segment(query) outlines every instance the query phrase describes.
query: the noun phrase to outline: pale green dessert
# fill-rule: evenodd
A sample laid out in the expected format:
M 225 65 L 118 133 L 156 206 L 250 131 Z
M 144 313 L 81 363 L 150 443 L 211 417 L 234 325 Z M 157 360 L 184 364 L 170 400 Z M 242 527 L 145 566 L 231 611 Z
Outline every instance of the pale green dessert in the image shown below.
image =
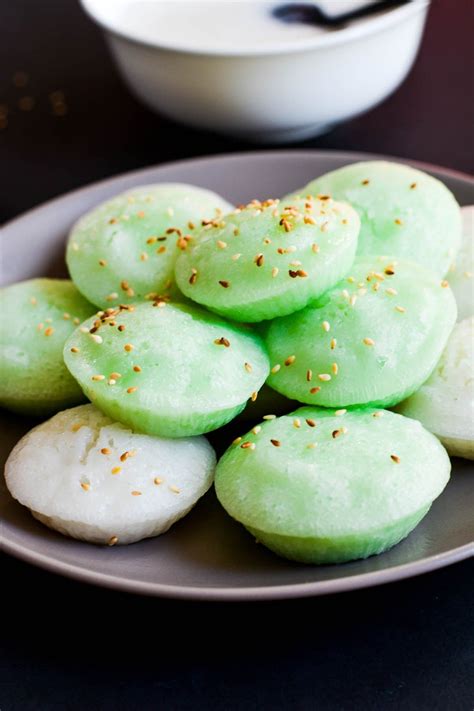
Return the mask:
M 454 294 L 458 308 L 458 320 L 460 321 L 474 315 L 474 205 L 461 208 L 463 228 L 462 244 L 460 249 L 448 272 L 447 278 Z
M 200 434 L 220 427 L 241 412 L 249 398 L 256 397 L 269 372 L 268 357 L 261 339 L 246 328 L 228 322 L 195 306 L 154 301 L 112 308 L 85 322 L 67 341 L 64 351 L 65 363 L 89 399 L 108 416 L 140 432 L 168 437 L 181 437 Z
M 218 499 L 228 513 L 247 528 L 259 541 L 279 555 L 302 562 L 315 564 L 338 563 L 381 553 L 405 538 L 426 514 L 449 480 L 450 461 L 442 445 L 417 422 L 390 412 L 371 409 L 351 411 L 333 411 L 316 408 L 301 408 L 289 415 L 264 422 L 233 443 L 218 463 L 215 484 Z
M 352 164 L 326 174 L 314 180 L 298 192 L 304 195 L 330 195 L 336 200 L 347 202 L 357 210 L 361 220 L 361 226 L 357 253 L 361 255 L 388 254 L 417 262 L 432 270 L 441 277 L 445 275 L 461 243 L 461 220 L 459 207 L 453 195 L 443 183 L 423 172 L 402 164 L 380 161 L 371 161 Z
M 2 315 L 0 334 L 0 406 L 19 413 L 35 415 L 47 415 L 69 406 L 77 404 L 84 400 L 82 391 L 65 366 L 63 359 L 63 349 L 65 341 L 81 322 L 93 313 L 94 307 L 86 301 L 69 280 L 40 278 L 17 283 L 0 290 L 0 308 Z
M 74 226 L 68 240 L 66 259 L 71 276 L 77 287 L 89 300 L 101 308 L 144 299 L 149 295 L 162 295 L 173 293 L 173 272 L 177 255 L 183 250 L 204 221 L 216 219 L 233 206 L 215 193 L 192 185 L 163 183 L 138 187 L 103 203 L 82 217 Z
M 349 269 L 354 259 L 359 229 L 359 218 L 352 208 L 329 199 L 310 199 L 306 200 L 252 202 L 245 206 L 204 227 L 197 237 L 177 258 L 175 274 L 178 286 L 186 296 L 220 314 L 244 322 L 256 322 L 291 313 L 302 308 L 337 282 Z
M 334 407 L 344 407 L 364 404 L 391 406 L 413 393 L 426 379 L 434 369 L 456 320 L 456 304 L 448 284 L 417 264 L 384 257 L 357 257 L 349 275 L 309 307 L 291 316 L 275 320 L 270 326 L 265 337 L 272 368 L 268 384 L 282 394 L 304 403 Z
M 474 459 L 474 317 L 470 317 L 456 324 L 450 336 L 445 349 L 435 369 L 426 382 L 410 397 L 397 406 L 397 411 L 407 416 L 419 420 L 425 427 L 439 438 L 451 455 Z

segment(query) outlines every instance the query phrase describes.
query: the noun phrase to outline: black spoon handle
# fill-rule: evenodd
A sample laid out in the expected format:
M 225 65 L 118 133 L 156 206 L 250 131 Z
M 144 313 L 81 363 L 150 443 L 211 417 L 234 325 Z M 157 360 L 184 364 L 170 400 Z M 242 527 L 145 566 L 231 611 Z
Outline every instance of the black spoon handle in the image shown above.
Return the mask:
M 378 12 L 407 4 L 413 0 L 378 0 L 378 1 L 349 12 L 334 16 L 330 16 L 326 13 L 315 3 L 294 3 L 278 6 L 273 11 L 274 16 L 282 21 L 292 23 L 302 23 L 328 27 L 335 27 L 346 24 L 351 21 L 372 15 Z

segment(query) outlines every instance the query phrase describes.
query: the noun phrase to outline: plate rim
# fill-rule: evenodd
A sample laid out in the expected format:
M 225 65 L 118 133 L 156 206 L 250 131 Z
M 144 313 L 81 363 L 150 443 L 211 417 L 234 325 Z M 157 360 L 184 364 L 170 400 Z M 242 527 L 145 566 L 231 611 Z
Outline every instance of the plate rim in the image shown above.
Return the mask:
M 171 585 L 137 580 L 95 571 L 62 561 L 18 544 L 2 535 L 1 550 L 27 563 L 59 575 L 85 583 L 125 592 L 178 600 L 221 601 L 250 601 L 291 599 L 331 594 L 381 585 L 427 573 L 474 556 L 474 541 L 425 558 L 375 571 L 326 580 L 279 585 L 232 587 Z M 275 150 L 247 151 L 200 156 L 173 161 L 124 172 L 93 182 L 50 199 L 24 212 L 1 225 L 2 235 L 10 229 L 16 229 L 24 219 L 33 219 L 39 214 L 97 188 L 111 187 L 125 179 L 145 180 L 159 169 L 185 167 L 190 164 L 242 161 L 249 158 L 284 159 L 290 156 L 304 161 L 309 160 L 335 158 L 354 161 L 385 160 L 407 164 L 420 170 L 432 172 L 462 181 L 474 187 L 474 177 L 467 173 L 425 162 L 388 155 L 351 151 L 308 149 L 281 149 Z

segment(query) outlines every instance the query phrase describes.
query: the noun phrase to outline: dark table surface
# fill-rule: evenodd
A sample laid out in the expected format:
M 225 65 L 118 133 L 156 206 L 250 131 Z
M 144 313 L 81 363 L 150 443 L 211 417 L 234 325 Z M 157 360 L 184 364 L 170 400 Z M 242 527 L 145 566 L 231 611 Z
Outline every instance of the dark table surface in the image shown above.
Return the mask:
M 474 609 L 472 601 L 473 561 L 466 561 L 424 576 L 383 587 L 330 597 L 288 602 L 249 604 L 183 603 L 142 598 L 94 588 L 54 576 L 3 555 L 0 669 L 0 711 L 39 709 L 93 710 L 176 709 L 324 709 L 377 711 L 385 709 L 470 711 L 474 705 Z M 3 176 L 0 197 L 0 221 L 6 220 L 49 198 L 98 179 L 135 168 L 198 155 L 254 149 L 247 144 L 178 126 L 156 117 L 130 97 L 116 73 L 98 30 L 84 17 L 75 0 L 0 0 L 0 164 Z M 466 172 L 473 172 L 474 109 L 472 35 L 473 0 L 434 0 L 418 62 L 401 88 L 382 105 L 318 138 L 298 144 L 298 148 L 328 148 L 378 152 L 435 163 Z M 64 92 L 63 106 L 54 114 L 51 93 Z M 15 86 L 25 80 L 19 72 L 29 74 L 27 86 Z

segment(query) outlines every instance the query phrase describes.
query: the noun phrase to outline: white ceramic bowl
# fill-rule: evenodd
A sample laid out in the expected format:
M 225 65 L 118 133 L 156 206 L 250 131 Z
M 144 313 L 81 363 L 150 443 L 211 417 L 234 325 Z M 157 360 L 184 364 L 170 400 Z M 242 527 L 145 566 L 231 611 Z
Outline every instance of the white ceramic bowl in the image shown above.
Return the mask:
M 227 50 L 196 50 L 189 47 L 144 41 L 133 29 L 128 29 L 119 20 L 121 8 L 128 0 L 81 0 L 84 9 L 102 27 L 118 67 L 131 91 L 149 107 L 170 118 L 192 126 L 263 142 L 287 142 L 323 133 L 335 124 L 371 108 L 392 93 L 407 75 L 415 59 L 422 35 L 430 0 L 417 0 L 351 25 L 346 28 L 275 46 L 243 49 L 232 47 Z

